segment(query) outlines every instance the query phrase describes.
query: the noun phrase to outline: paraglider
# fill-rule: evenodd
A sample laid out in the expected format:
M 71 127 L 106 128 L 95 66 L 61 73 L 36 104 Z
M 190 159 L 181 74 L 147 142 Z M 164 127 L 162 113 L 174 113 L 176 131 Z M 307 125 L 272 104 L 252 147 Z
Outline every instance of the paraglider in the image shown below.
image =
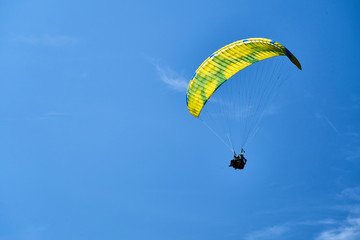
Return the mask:
M 276 66 L 268 68 L 257 66 L 248 71 L 244 71 L 255 63 L 278 56 L 286 56 L 298 69 L 302 69 L 301 65 L 297 59 L 286 47 L 279 43 L 269 39 L 263 38 L 249 38 L 232 43 L 221 48 L 212 54 L 198 67 L 189 83 L 186 94 L 186 101 L 188 110 L 195 117 L 200 119 L 200 114 L 208 116 L 210 120 L 204 118 L 203 122 L 231 149 L 235 156 L 229 165 L 237 169 L 242 169 L 246 163 L 242 150 L 240 156 L 236 156 L 235 152 L 235 148 L 244 149 L 248 141 L 257 131 L 257 126 L 276 88 L 281 85 L 281 77 L 282 72 L 281 67 Z M 213 99 L 213 102 L 203 114 L 204 111 L 207 107 L 207 102 Z M 210 122 L 215 119 L 221 119 L 215 124 L 211 125 Z M 218 131 L 212 127 L 222 127 L 226 130 Z M 237 75 L 241 74 L 240 79 L 231 79 Z M 234 136 L 239 138 L 238 142 L 235 141 Z M 257 68 L 266 69 L 260 71 Z M 219 95 L 211 97 L 219 92 Z M 238 147 L 233 145 L 238 143 Z M 241 165 L 237 164 L 241 161 Z M 255 74 L 251 75 L 253 71 Z
M 244 169 L 244 168 L 246 164 L 247 160 L 244 156 L 244 152 L 245 152 L 242 148 L 240 155 L 236 155 L 236 153 L 234 153 L 234 159 L 231 160 L 230 163 L 229 167 L 233 167 L 235 170 L 238 169 Z

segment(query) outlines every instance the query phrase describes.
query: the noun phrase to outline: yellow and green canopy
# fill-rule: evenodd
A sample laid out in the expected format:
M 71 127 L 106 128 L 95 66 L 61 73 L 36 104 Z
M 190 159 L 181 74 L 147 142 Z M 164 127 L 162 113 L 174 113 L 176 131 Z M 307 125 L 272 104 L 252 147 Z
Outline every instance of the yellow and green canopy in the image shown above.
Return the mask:
M 232 43 L 218 50 L 205 60 L 196 71 L 188 86 L 186 96 L 187 106 L 190 112 L 193 116 L 198 117 L 203 107 L 214 92 L 227 80 L 239 71 L 256 62 L 269 58 L 277 56 L 287 56 L 293 64 L 297 66 L 301 71 L 301 65 L 294 55 L 280 43 L 264 38 L 249 38 Z

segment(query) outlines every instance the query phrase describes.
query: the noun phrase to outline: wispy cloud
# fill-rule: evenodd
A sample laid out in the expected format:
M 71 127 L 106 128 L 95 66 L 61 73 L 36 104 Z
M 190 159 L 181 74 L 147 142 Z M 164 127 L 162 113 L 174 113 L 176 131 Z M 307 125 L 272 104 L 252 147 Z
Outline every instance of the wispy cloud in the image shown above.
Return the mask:
M 328 225 L 332 225 L 337 224 L 337 221 L 331 218 L 324 218 L 326 219 L 315 220 L 311 220 L 296 222 L 291 225 L 298 226 L 299 225 L 307 226 L 311 226 Z
M 245 236 L 245 240 L 257 240 L 288 239 L 292 239 L 288 236 L 293 236 L 304 231 L 305 228 L 312 227 L 310 228 L 317 227 L 323 228 L 326 227 L 339 226 L 339 222 L 331 218 L 326 218 L 324 219 L 313 220 L 303 221 L 290 221 L 280 224 L 262 229 L 257 231 L 251 232 Z M 327 231 L 323 231 L 318 235 L 316 236 L 316 240 L 335 240 L 333 239 L 318 239 L 321 235 Z
M 245 238 L 245 240 L 255 240 L 276 239 L 278 238 L 288 231 L 288 227 L 284 225 L 275 225 L 277 226 L 268 227 L 264 229 L 257 231 L 249 233 Z
M 340 199 L 346 199 L 351 200 L 360 201 L 360 187 L 355 187 L 351 188 L 348 188 L 344 189 L 341 193 L 337 195 Z
M 346 160 L 354 161 L 355 160 L 360 160 L 360 147 L 357 147 L 357 148 L 347 151 L 346 155 L 347 154 Z
M 160 64 L 156 63 L 154 63 L 155 66 L 160 76 L 160 79 L 167 85 L 174 90 L 182 92 L 185 92 L 187 88 L 189 80 L 185 77 L 176 72 L 169 68 L 161 66 Z
M 283 224 L 265 228 L 261 230 L 249 233 L 245 238 L 245 240 L 251 240 L 284 239 L 289 239 L 286 235 L 290 236 L 296 234 L 296 232 L 302 232 L 306 226 L 312 227 L 316 226 L 327 229 L 321 231 L 315 236 L 314 240 L 356 240 L 360 239 L 360 217 L 349 217 L 344 220 L 336 220 L 329 218 L 321 220 L 313 220 L 298 222 L 288 222 Z
M 330 229 L 324 231 L 320 233 L 316 240 L 356 240 L 360 239 L 360 217 L 356 218 L 347 218 L 344 222 L 340 223 L 340 226 Z
M 346 188 L 337 195 L 338 200 L 343 202 L 342 204 L 330 207 L 333 210 L 340 211 L 344 213 L 344 218 L 330 218 L 332 217 L 321 219 L 310 219 L 303 221 L 294 221 L 290 220 L 284 223 L 264 228 L 257 231 L 251 232 L 246 235 L 245 240 L 256 240 L 279 239 L 292 239 L 288 236 L 295 236 L 299 233 L 306 232 L 306 229 L 317 229 L 313 233 L 313 240 L 360 240 L 360 186 L 350 188 Z
M 37 35 L 19 36 L 16 40 L 23 43 L 31 45 L 49 46 L 54 47 L 58 47 L 62 46 L 73 45 L 77 43 L 79 41 L 76 38 L 64 35 L 53 35 L 46 34 L 42 35 Z
M 330 127 L 332 129 L 337 133 L 339 133 L 338 129 L 335 126 L 331 120 L 330 122 L 330 119 L 326 116 L 322 114 L 318 113 L 316 113 L 316 118 L 319 119 L 323 119 Z
M 341 199 L 347 201 L 355 201 L 355 203 L 351 205 L 348 209 L 348 215 L 345 219 L 337 221 L 337 223 L 331 228 L 326 229 L 319 234 L 314 240 L 356 240 L 360 239 L 360 186 L 357 187 L 344 189 L 338 196 Z

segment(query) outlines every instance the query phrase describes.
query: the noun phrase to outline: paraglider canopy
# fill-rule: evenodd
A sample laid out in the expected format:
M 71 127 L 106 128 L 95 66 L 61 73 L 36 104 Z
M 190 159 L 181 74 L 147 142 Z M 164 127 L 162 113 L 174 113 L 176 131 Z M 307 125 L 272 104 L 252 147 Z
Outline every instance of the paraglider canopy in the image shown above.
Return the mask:
M 294 55 L 285 47 L 281 44 L 272 40 L 264 38 L 250 38 L 248 39 L 240 40 L 225 46 L 209 56 L 198 68 L 188 86 L 186 94 L 186 100 L 188 109 L 191 114 L 196 117 L 199 117 L 201 111 L 208 100 L 216 90 L 218 88 L 227 80 L 235 74 L 246 67 L 256 62 L 269 58 L 283 55 L 288 57 L 291 62 L 301 70 L 301 65 Z

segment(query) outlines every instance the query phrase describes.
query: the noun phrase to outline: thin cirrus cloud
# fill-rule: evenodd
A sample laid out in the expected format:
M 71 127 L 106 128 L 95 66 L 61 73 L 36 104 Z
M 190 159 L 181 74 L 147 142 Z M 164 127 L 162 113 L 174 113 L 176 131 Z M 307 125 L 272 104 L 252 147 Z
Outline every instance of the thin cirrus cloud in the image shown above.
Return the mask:
M 356 186 L 358 187 L 348 188 L 345 189 L 337 196 L 341 199 L 347 201 L 351 201 L 352 203 L 348 209 L 348 216 L 344 219 L 339 221 L 335 224 L 333 224 L 331 228 L 326 229 L 319 234 L 314 240 L 356 240 L 360 239 L 360 186 Z
M 324 231 L 320 233 L 320 235 L 314 240 L 359 240 L 360 238 L 360 217 L 356 218 L 348 218 L 343 222 L 339 223 L 340 226 L 330 229 Z
M 19 36 L 16 40 L 22 43 L 30 45 L 46 46 L 55 47 L 67 46 L 76 44 L 79 40 L 76 38 L 64 35 L 53 35 L 45 34 L 43 35 L 35 35 Z
M 172 89 L 177 91 L 180 92 L 185 92 L 187 88 L 189 80 L 185 77 L 176 72 L 169 68 L 165 68 L 165 67 L 158 65 L 160 64 L 155 64 L 157 71 L 163 83 L 164 83 Z
M 353 161 L 359 160 L 360 158 L 360 147 L 355 147 L 355 148 L 346 152 L 346 160 Z
M 245 240 L 255 240 L 276 239 L 278 238 L 288 231 L 288 227 L 284 225 L 278 225 L 276 226 L 268 227 L 264 229 L 250 233 L 245 237 Z
M 339 131 L 338 130 L 333 123 L 328 117 L 323 114 L 319 113 L 316 113 L 315 115 L 317 119 L 325 121 L 331 129 L 335 132 L 339 134 Z
M 312 239 L 317 240 L 356 240 L 360 239 L 360 217 L 349 217 L 344 220 L 336 221 L 332 219 L 316 220 L 309 221 L 303 222 L 289 222 L 282 225 L 278 225 L 270 227 L 265 228 L 261 230 L 255 231 L 248 234 L 245 238 L 245 240 L 251 240 L 284 239 L 288 239 L 286 236 L 296 235 L 296 232 L 303 231 L 303 227 L 310 226 L 321 226 L 327 229 L 321 231 Z
M 348 200 L 352 200 L 359 201 L 360 204 L 360 186 L 357 187 L 347 188 L 346 188 L 339 194 L 337 196 L 338 198 Z M 359 209 L 360 211 L 360 208 Z
M 316 227 L 320 229 L 313 236 L 313 240 L 360 240 L 360 186 L 350 188 L 346 188 L 337 195 L 338 199 L 343 201 L 344 203 L 331 209 L 337 209 L 341 211 L 344 211 L 345 217 L 341 219 L 337 219 L 329 218 L 317 220 L 311 219 L 304 221 L 287 222 L 283 224 L 267 227 L 247 234 L 244 240 L 256 240 L 279 239 L 289 239 L 288 236 L 296 236 L 297 232 L 302 232 L 309 227 Z

